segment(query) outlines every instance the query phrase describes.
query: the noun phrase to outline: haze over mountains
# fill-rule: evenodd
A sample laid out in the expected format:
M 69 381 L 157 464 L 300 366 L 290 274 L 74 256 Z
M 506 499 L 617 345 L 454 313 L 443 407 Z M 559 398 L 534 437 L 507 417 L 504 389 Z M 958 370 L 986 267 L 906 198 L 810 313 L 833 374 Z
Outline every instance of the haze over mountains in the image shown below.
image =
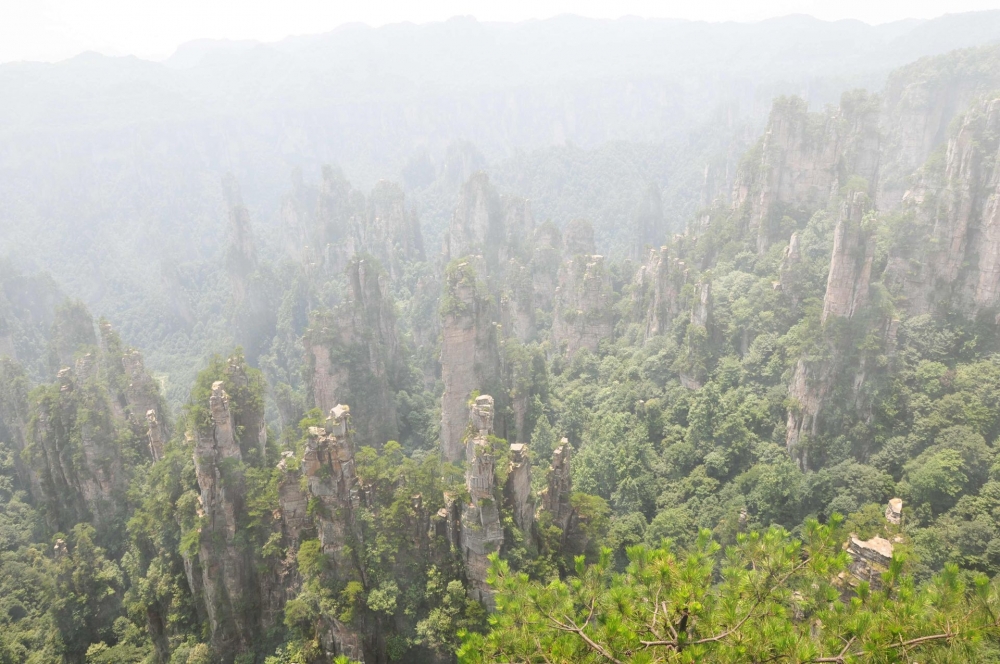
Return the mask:
M 175 271 L 209 277 L 224 251 L 225 207 L 219 182 L 223 173 L 232 173 L 240 184 L 262 243 L 277 244 L 280 202 L 296 169 L 315 180 L 322 164 L 337 164 L 352 183 L 365 190 L 381 177 L 400 181 L 412 197 L 431 246 L 437 247 L 458 186 L 475 170 L 488 166 L 498 186 L 530 196 L 538 216 L 562 224 L 576 216 L 592 219 L 602 251 L 622 250 L 627 244 L 618 231 L 651 182 L 660 187 L 671 227 L 680 230 L 697 207 L 730 184 L 738 156 L 762 126 L 774 96 L 797 93 L 815 108 L 837 101 L 842 91 L 856 87 L 879 89 L 892 68 L 921 56 L 1000 39 L 1000 11 L 871 26 L 855 21 L 825 22 L 799 15 L 749 24 L 626 19 L 607 21 L 568 16 L 516 24 L 490 24 L 463 17 L 429 25 L 345 26 L 328 34 L 290 38 L 273 44 L 198 42 L 185 45 L 163 63 L 86 54 L 58 64 L 16 63 L 0 65 L 0 251 L 30 270 L 49 270 L 68 292 L 121 322 L 125 334 L 147 346 L 160 345 L 173 326 L 156 303 L 165 299 L 170 277 L 155 277 Z
M 86 54 L 61 63 L 0 65 L 0 664 L 461 664 L 686 661 L 996 661 L 1000 646 L 1000 96 L 1000 11 L 873 26 L 795 16 L 752 24 L 563 18 L 495 25 L 462 18 L 429 25 L 356 26 L 272 44 L 194 42 L 163 63 Z

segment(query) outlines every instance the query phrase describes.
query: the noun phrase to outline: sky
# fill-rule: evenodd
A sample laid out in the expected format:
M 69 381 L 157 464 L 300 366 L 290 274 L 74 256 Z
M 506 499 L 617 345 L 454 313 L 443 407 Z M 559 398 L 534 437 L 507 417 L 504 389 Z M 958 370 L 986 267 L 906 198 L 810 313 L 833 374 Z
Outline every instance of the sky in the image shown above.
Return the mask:
M 324 33 L 346 23 L 359 22 L 377 26 L 404 21 L 422 23 L 445 20 L 454 16 L 472 16 L 483 21 L 517 21 L 546 18 L 568 13 L 597 18 L 629 16 L 715 21 L 755 21 L 794 13 L 811 15 L 826 20 L 856 19 L 873 24 L 908 18 L 931 18 L 948 13 L 1000 8 L 1000 0 L 697 0 L 511 0 L 493 1 L 447 0 L 0 0 L 0 62 L 23 60 L 58 61 L 89 50 L 111 55 L 134 55 L 149 59 L 165 59 L 182 43 L 200 38 L 275 41 L 293 35 Z

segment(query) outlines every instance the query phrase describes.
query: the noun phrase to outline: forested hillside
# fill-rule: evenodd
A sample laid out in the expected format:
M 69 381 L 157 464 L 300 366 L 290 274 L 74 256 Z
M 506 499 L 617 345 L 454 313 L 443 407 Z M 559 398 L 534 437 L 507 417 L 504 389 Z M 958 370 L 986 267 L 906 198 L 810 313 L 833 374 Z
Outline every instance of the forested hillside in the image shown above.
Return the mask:
M 335 164 L 294 173 L 287 189 L 262 206 L 254 178 L 235 171 L 213 183 L 227 215 L 210 229 L 222 249 L 195 255 L 145 241 L 142 268 L 104 267 L 125 279 L 162 280 L 152 324 L 95 317 L 74 287 L 10 261 L 0 267 L 0 662 L 320 664 L 334 662 L 1000 662 L 1000 260 L 1000 46 L 986 46 L 922 59 L 891 72 L 878 90 L 851 89 L 820 109 L 795 96 L 775 97 L 762 132 L 734 121 L 667 158 L 653 146 L 609 142 L 582 155 L 572 146 L 516 155 L 494 167 L 471 143 L 455 143 L 439 165 L 426 155 L 408 160 L 401 179 L 361 186 Z M 163 375 L 143 355 L 179 362 L 193 348 L 209 359 Z M 680 176 L 679 159 L 699 160 L 700 183 Z M 565 182 L 569 197 L 546 197 L 549 182 Z M 585 217 L 602 205 L 614 230 Z M 258 218 L 269 205 L 278 221 L 270 230 Z M 150 178 L 147 191 L 170 193 L 160 178 Z M 670 173 L 675 190 L 657 184 L 655 173 Z

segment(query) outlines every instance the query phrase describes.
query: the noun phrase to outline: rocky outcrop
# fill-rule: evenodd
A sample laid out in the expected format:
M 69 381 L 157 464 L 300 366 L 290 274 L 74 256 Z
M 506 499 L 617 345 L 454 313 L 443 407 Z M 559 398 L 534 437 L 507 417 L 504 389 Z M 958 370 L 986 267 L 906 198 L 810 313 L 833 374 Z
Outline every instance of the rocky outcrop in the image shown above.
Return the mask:
M 552 310 L 555 293 L 558 285 L 558 273 L 561 260 L 562 236 L 558 228 L 551 222 L 545 222 L 537 227 L 534 236 L 531 263 L 531 268 L 533 292 L 533 300 L 536 307 L 547 312 Z
M 612 278 L 601 255 L 576 255 L 561 266 L 558 286 L 555 297 L 552 339 L 556 348 L 570 358 L 582 347 L 596 353 L 601 340 L 611 337 L 614 327 Z
M 375 257 L 394 280 L 401 277 L 405 264 L 425 260 L 423 240 L 419 222 L 413 209 L 407 207 L 404 192 L 398 184 L 383 180 L 378 181 L 368 197 L 354 189 L 340 170 L 331 166 L 323 166 L 319 186 L 305 185 L 300 173 L 293 176 L 292 189 L 283 202 L 281 216 L 287 253 L 304 264 L 308 272 L 335 278 L 342 274 L 356 254 L 365 253 Z
M 230 408 L 230 399 L 224 388 L 224 381 L 213 382 L 209 402 L 209 420 L 191 433 L 195 443 L 194 460 L 200 493 L 199 502 L 203 516 L 199 536 L 198 560 L 201 570 L 200 593 L 208 618 L 213 648 L 220 653 L 235 653 L 247 651 L 254 638 L 254 622 L 248 608 L 251 604 L 248 592 L 253 585 L 251 576 L 253 569 L 251 557 L 238 539 L 239 519 L 244 510 L 245 494 L 241 448 L 235 436 L 235 426 Z
M 401 277 L 404 264 L 425 260 L 423 241 L 419 222 L 414 211 L 406 207 L 405 197 L 402 188 L 397 184 L 382 180 L 376 184 L 367 201 L 364 223 L 360 231 L 360 248 L 376 257 L 394 280 Z
M 146 430 L 151 455 L 154 460 L 162 458 L 164 445 L 167 439 L 166 422 L 162 415 L 163 409 L 157 383 L 145 369 L 142 356 L 136 349 L 129 349 L 121 359 L 127 382 L 125 392 L 125 397 L 128 407 L 127 415 L 134 426 Z
M 930 161 L 919 173 L 917 185 L 904 195 L 901 202 L 901 213 L 910 224 L 911 232 L 894 237 L 886 280 L 909 314 L 927 313 L 939 306 L 948 306 L 967 315 L 1000 305 L 1000 215 L 997 202 L 1000 198 L 1000 159 L 998 155 L 998 133 L 1000 129 L 1000 98 L 976 104 L 965 116 L 957 131 L 948 142 L 943 162 Z
M 28 379 L 10 363 L 3 367 L 7 384 L 0 398 L 0 425 L 8 431 L 9 439 L 22 453 L 17 460 L 18 472 L 25 486 L 44 509 L 51 528 L 68 532 L 77 522 L 90 521 L 107 537 L 119 536 L 112 532 L 122 527 L 127 502 L 125 496 L 134 469 L 127 463 L 128 453 L 150 447 L 148 411 L 161 412 L 163 408 L 156 381 L 144 370 L 141 354 L 124 347 L 106 322 L 101 322 L 102 344 L 97 347 L 92 318 L 82 305 L 70 303 L 57 314 L 53 332 L 54 357 L 76 356 L 73 363 L 56 371 L 56 384 L 44 385 L 27 397 Z M 167 437 L 166 422 L 155 420 L 160 452 Z M 131 409 L 135 403 L 144 409 L 141 414 Z
M 885 517 L 888 523 L 899 526 L 902 520 L 902 513 L 903 501 L 898 498 L 889 499 L 885 512 Z
M 345 405 L 336 405 L 331 409 L 323 427 L 311 427 L 302 457 L 298 460 L 292 452 L 285 452 L 277 467 L 283 474 L 278 487 L 279 513 L 283 532 L 291 551 L 297 551 L 300 542 L 307 537 L 316 537 L 331 566 L 331 572 L 340 580 L 364 580 L 364 572 L 350 552 L 360 546 L 362 540 L 355 516 L 361 505 L 361 489 L 356 475 L 354 458 L 355 448 L 351 434 L 350 409 Z M 330 658 L 343 655 L 353 660 L 365 661 L 364 642 L 360 634 L 332 616 L 324 616 L 319 638 Z
M 531 489 L 531 469 L 527 446 L 521 443 L 510 444 L 509 452 L 510 458 L 507 478 L 504 488 L 505 502 L 512 513 L 515 524 L 523 533 L 530 533 L 533 525 L 534 507 Z
M 834 233 L 834 241 L 821 320 L 825 322 L 831 316 L 850 318 L 868 301 L 872 262 L 876 246 L 872 237 L 872 223 L 866 216 L 870 209 L 869 197 L 861 192 L 855 192 L 850 201 L 845 201 Z
M 396 328 L 396 317 L 386 278 L 378 263 L 370 257 L 360 257 L 353 260 L 347 270 L 351 299 L 329 312 L 316 314 L 306 335 L 304 343 L 310 372 L 313 403 L 325 413 L 339 401 L 355 404 L 354 421 L 361 444 L 380 447 L 387 441 L 397 438 L 399 430 L 394 397 L 401 384 L 404 362 Z
M 472 392 L 485 390 L 498 381 L 500 375 L 495 312 L 484 285 L 480 280 L 471 258 L 450 264 L 446 272 L 446 280 L 441 307 L 442 334 L 441 363 L 443 382 L 441 440 L 443 458 L 451 463 L 462 460 L 464 434 L 468 416 L 468 400 Z
M 646 264 L 642 267 L 643 277 L 651 282 L 648 287 L 652 291 L 645 314 L 646 339 L 669 332 L 673 322 L 682 310 L 681 291 L 688 278 L 688 268 L 684 261 L 673 255 L 665 245 L 657 251 L 651 251 Z
M 922 59 L 894 71 L 888 78 L 884 89 L 880 127 L 883 138 L 882 162 L 876 206 L 882 211 L 895 210 L 913 186 L 912 176 L 940 145 L 948 141 L 950 124 L 979 98 L 1000 88 L 1000 48 L 994 45 L 976 49 L 970 49 Z
M 835 318 L 850 320 L 867 304 L 875 245 L 872 235 L 873 220 L 869 218 L 870 202 L 866 193 L 855 192 L 843 203 L 835 232 L 821 321 L 825 325 Z M 820 413 L 838 375 L 852 368 L 843 366 L 841 348 L 823 335 L 829 350 L 820 360 L 799 358 L 789 389 L 790 405 L 786 425 L 786 445 L 789 452 L 804 469 L 808 466 L 805 440 L 818 434 Z M 864 381 L 864 364 L 853 368 L 855 393 Z M 787 254 L 792 253 L 791 245 Z
M 781 98 L 774 102 L 766 132 L 757 150 L 749 153 L 736 179 L 733 201 L 749 234 L 756 237 L 757 250 L 762 253 L 775 241 L 781 239 L 782 221 L 786 216 L 803 221 L 817 209 L 823 208 L 851 175 L 859 176 L 873 189 L 877 182 L 879 158 L 878 100 L 861 92 L 844 94 L 839 109 L 821 115 L 808 113 L 806 103 L 798 98 Z
M 894 548 L 892 543 L 884 538 L 876 536 L 868 540 L 860 540 L 856 535 L 852 535 L 845 547 L 849 557 L 847 584 L 851 587 L 856 587 L 862 581 L 868 582 L 873 590 L 879 590 L 882 586 L 882 574 L 888 571 Z
M 505 541 L 500 518 L 499 507 L 495 494 L 495 455 L 490 437 L 493 432 L 494 402 L 492 396 L 482 395 L 475 400 L 470 409 L 471 432 L 465 442 L 466 468 L 466 487 L 470 500 L 462 502 L 461 509 L 459 544 L 469 585 L 468 590 L 470 596 L 492 609 L 494 592 L 486 582 L 489 564 L 488 555 L 499 551 Z
M 471 255 L 483 256 L 482 276 L 493 289 L 503 284 L 507 277 L 507 270 L 513 260 L 515 265 L 527 265 L 531 258 L 530 241 L 534 231 L 534 222 L 530 204 L 527 200 L 512 196 L 498 194 L 485 173 L 480 172 L 473 175 L 462 187 L 458 205 L 452 217 L 445 242 L 444 259 L 449 261 Z
M 574 517 L 571 501 L 572 487 L 570 467 L 572 448 L 567 439 L 562 438 L 558 447 L 554 450 L 551 464 L 547 473 L 546 486 L 541 493 L 541 505 L 539 509 L 547 514 L 552 524 L 562 529 L 564 541 Z

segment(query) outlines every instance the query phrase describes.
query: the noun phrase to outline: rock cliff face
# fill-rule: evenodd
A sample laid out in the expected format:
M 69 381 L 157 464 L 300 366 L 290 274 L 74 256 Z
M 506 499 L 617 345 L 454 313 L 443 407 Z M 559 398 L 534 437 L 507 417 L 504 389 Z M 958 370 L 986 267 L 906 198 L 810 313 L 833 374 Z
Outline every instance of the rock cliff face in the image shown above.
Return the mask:
M 916 185 L 902 197 L 899 210 L 914 231 L 894 238 L 886 280 L 909 314 L 926 313 L 943 304 L 968 315 L 1000 304 L 1000 214 L 997 201 L 1000 196 L 1000 160 L 997 155 L 1000 126 L 1000 98 L 975 104 L 965 116 L 957 131 L 948 141 L 943 162 L 932 160 L 920 171 Z
M 882 211 L 891 211 L 899 206 L 904 196 L 913 186 L 913 175 L 940 145 L 948 141 L 950 124 L 983 95 L 996 91 L 1000 86 L 1000 48 L 990 46 L 923 59 L 894 71 L 889 77 L 884 88 L 880 126 L 883 137 L 882 171 L 878 187 L 877 206 Z
M 773 106 L 767 129 L 758 149 L 748 154 L 735 183 L 733 200 L 749 233 L 756 235 L 758 252 L 764 252 L 774 241 L 783 241 L 783 217 L 806 218 L 815 210 L 823 207 L 850 175 L 861 176 L 873 189 L 877 182 L 879 158 L 878 100 L 861 93 L 846 93 L 839 109 L 822 115 L 808 113 L 805 102 L 797 98 L 778 99 Z
M 515 524 L 523 533 L 531 533 L 534 514 L 534 503 L 531 488 L 531 468 L 527 445 L 519 443 L 510 444 L 510 460 L 507 478 L 504 488 L 505 501 L 512 512 Z
M 533 300 L 536 307 L 546 311 L 552 310 L 555 293 L 558 283 L 558 272 L 561 261 L 562 236 L 558 228 L 549 221 L 537 227 L 534 234 L 533 251 L 531 259 Z
M 844 201 L 834 233 L 834 240 L 821 320 L 824 325 L 834 318 L 850 320 L 867 304 L 875 245 L 873 236 L 873 220 L 868 215 L 871 209 L 869 197 L 864 192 L 854 192 L 848 201 Z M 826 340 L 830 350 L 822 360 L 799 359 L 789 389 L 789 395 L 793 405 L 788 412 L 786 431 L 786 444 L 790 454 L 805 468 L 809 465 L 804 443 L 806 438 L 815 436 L 819 429 L 820 412 L 838 373 L 846 369 L 842 364 L 840 348 L 830 340 Z M 855 368 L 855 388 L 859 388 L 865 377 L 862 366 Z M 788 253 L 792 254 L 791 244 Z
M 133 418 L 132 399 L 139 400 L 146 411 L 163 412 L 162 402 L 155 382 L 144 370 L 141 356 L 134 350 L 124 349 L 111 330 L 116 344 L 97 348 L 92 319 L 81 305 L 71 305 L 59 310 L 54 327 L 54 358 L 76 355 L 76 360 L 56 373 L 56 384 L 41 387 L 27 399 L 27 378 L 11 364 L 5 367 L 10 381 L 4 394 L 0 419 L 11 434 L 11 441 L 23 451 L 19 472 L 36 501 L 43 505 L 50 528 L 67 531 L 78 522 L 89 520 L 99 529 L 118 528 L 127 505 L 125 494 L 131 476 L 133 455 L 147 458 L 151 455 L 146 412 Z M 156 427 L 161 439 L 167 437 L 166 419 Z M 130 367 L 130 381 L 125 379 L 123 359 Z M 131 390 L 133 384 L 144 386 L 142 390 Z
M 552 461 L 547 474 L 546 488 L 542 490 L 540 511 L 547 512 L 553 524 L 562 530 L 564 541 L 569 531 L 574 515 L 572 506 L 570 501 L 572 489 L 570 461 L 572 448 L 567 439 L 563 438 L 553 453 Z
M 821 321 L 825 322 L 830 316 L 851 317 L 868 302 L 872 263 L 875 247 L 872 235 L 873 222 L 865 217 L 871 208 L 867 194 L 855 192 L 850 201 L 845 201 L 834 233 L 834 242 Z
M 315 316 L 305 338 L 308 365 L 311 369 L 311 386 L 314 405 L 326 413 L 339 401 L 355 404 L 354 421 L 361 444 L 381 447 L 386 441 L 397 438 L 399 429 L 395 405 L 395 393 L 399 389 L 404 362 L 396 328 L 396 317 L 386 278 L 377 262 L 369 257 L 353 259 L 347 271 L 351 299 L 330 312 Z
M 482 395 L 476 399 L 470 410 L 471 433 L 465 442 L 466 466 L 466 487 L 470 499 L 461 505 L 461 514 L 459 542 L 469 584 L 469 595 L 492 609 L 494 593 L 486 581 L 489 564 L 488 555 L 499 551 L 505 541 L 495 494 L 495 457 L 489 437 L 493 432 L 494 402 L 492 396 Z
M 304 184 L 300 174 L 293 177 L 292 190 L 284 199 L 281 213 L 287 253 L 302 262 L 310 272 L 331 276 L 341 275 L 356 254 L 365 253 L 375 256 L 393 280 L 399 278 L 406 263 L 426 260 L 421 230 L 415 212 L 407 207 L 404 192 L 398 184 L 381 180 L 367 197 L 363 193 L 353 189 L 340 170 L 325 165 L 319 187 Z
M 366 214 L 366 222 L 362 230 L 361 246 L 383 263 L 393 279 L 401 277 L 403 263 L 426 260 L 419 222 L 413 209 L 407 209 L 403 189 L 397 184 L 382 180 L 377 183 L 368 199 Z
M 212 386 L 209 408 L 209 420 L 189 433 L 195 440 L 194 459 L 200 493 L 199 500 L 203 515 L 199 538 L 198 560 L 201 571 L 199 590 L 208 617 L 212 643 L 216 652 L 232 653 L 246 651 L 253 640 L 255 626 L 252 614 L 246 608 L 254 603 L 248 595 L 253 583 L 253 567 L 250 553 L 241 546 L 237 538 L 246 500 L 241 447 L 235 436 L 236 427 L 230 408 L 230 399 L 223 386 L 223 381 L 216 381 Z
M 610 274 L 605 264 L 604 257 L 599 255 L 577 255 L 561 265 L 558 286 L 555 297 L 552 336 L 555 347 L 570 357 L 583 347 L 595 353 L 601 340 L 611 337 L 614 328 L 613 305 L 613 292 Z
M 650 282 L 646 287 L 652 290 L 645 316 L 646 331 L 645 335 L 646 339 L 669 332 L 673 322 L 680 313 L 682 306 L 681 291 L 688 278 L 688 268 L 684 261 L 672 254 L 669 248 L 665 246 L 656 251 L 651 251 L 648 260 L 642 268 L 642 279 Z
M 198 491 L 196 513 L 192 516 L 192 530 L 185 536 L 192 542 L 181 550 L 187 580 L 199 614 L 206 620 L 213 649 L 220 661 L 229 662 L 253 646 L 261 631 L 273 627 L 284 598 L 282 585 L 274 581 L 272 570 L 259 563 L 247 501 L 247 468 L 258 467 L 265 458 L 267 432 L 264 420 L 262 376 L 247 367 L 244 359 L 237 355 L 221 365 L 206 394 L 195 393 L 203 398 L 192 404 L 185 439 L 192 449 Z
M 462 459 L 464 435 L 468 416 L 468 400 L 472 391 L 489 389 L 500 377 L 495 308 L 487 295 L 486 286 L 477 276 L 477 270 L 470 259 L 451 264 L 447 270 L 445 288 L 441 306 L 442 332 L 441 365 L 443 383 L 441 441 L 444 460 L 455 462 Z
M 297 460 L 292 452 L 285 452 L 277 468 L 284 473 L 278 489 L 281 527 L 290 551 L 297 551 L 302 540 L 316 537 L 330 564 L 330 574 L 341 582 L 357 581 L 366 586 L 371 582 L 362 557 L 354 553 L 365 549 L 364 533 L 358 519 L 359 510 L 365 505 L 371 508 L 371 498 L 359 481 L 355 465 L 355 447 L 350 420 L 351 412 L 347 406 L 338 404 L 331 409 L 323 427 L 311 427 L 302 457 Z M 352 660 L 371 662 L 385 662 L 383 635 L 375 624 L 356 629 L 331 616 L 325 616 L 318 636 L 329 659 L 342 655 Z M 426 538 L 427 522 L 418 518 L 421 527 L 419 537 Z M 415 513 L 421 514 L 420 498 L 415 496 Z
M 491 184 L 487 175 L 481 172 L 473 175 L 462 187 L 457 207 L 452 217 L 445 242 L 444 259 L 450 261 L 472 255 L 483 256 L 482 277 L 494 289 L 499 289 L 505 285 L 511 269 L 516 277 L 522 266 L 527 266 L 531 259 L 531 241 L 534 231 L 534 222 L 529 201 L 521 198 L 498 194 Z

